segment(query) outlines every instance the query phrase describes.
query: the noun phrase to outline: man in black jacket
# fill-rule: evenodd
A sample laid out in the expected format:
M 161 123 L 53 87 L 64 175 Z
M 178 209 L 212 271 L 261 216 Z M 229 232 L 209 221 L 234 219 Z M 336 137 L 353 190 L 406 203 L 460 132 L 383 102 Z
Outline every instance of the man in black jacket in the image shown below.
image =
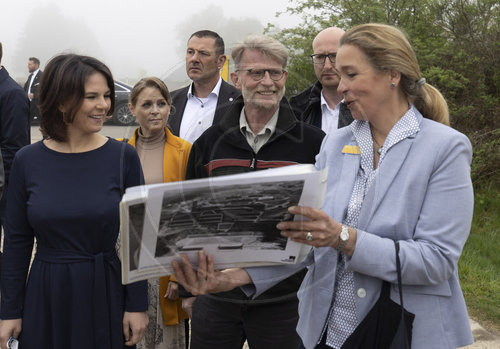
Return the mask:
M 193 145 L 187 167 L 187 179 L 246 172 L 301 163 L 314 163 L 324 135 L 321 130 L 297 120 L 284 96 L 287 73 L 285 69 L 288 57 L 287 49 L 276 40 L 266 36 L 250 36 L 233 48 L 232 56 L 237 70 L 231 74 L 232 81 L 242 92 L 242 96 L 235 100 L 219 124 L 208 129 Z M 192 347 L 199 349 L 241 349 L 246 339 L 251 348 L 263 349 L 298 348 L 299 338 L 295 330 L 298 318 L 298 302 L 296 294 L 304 275 L 302 271 L 278 284 L 256 299 L 250 299 L 239 289 L 214 295 L 198 296 L 193 306 L 192 319 Z
M 0 43 L 0 151 L 0 230 L 4 219 L 6 200 L 6 193 L 9 179 L 10 171 L 15 154 L 20 148 L 30 143 L 29 110 L 29 101 L 27 96 L 22 89 L 10 76 L 5 67 L 1 63 L 3 53 L 1 41 Z
M 306 90 L 295 96 L 291 97 L 290 102 L 295 114 L 300 120 L 320 128 L 327 134 L 333 130 L 339 128 L 349 125 L 353 120 L 350 112 L 346 105 L 341 102 L 343 98 L 342 94 L 337 89 L 340 81 L 340 77 L 337 73 L 335 67 L 335 60 L 338 47 L 338 43 L 344 32 L 341 28 L 330 27 L 321 31 L 314 39 L 312 45 L 314 54 L 311 56 L 315 74 L 318 80 Z
M 218 123 L 234 99 L 240 95 L 239 90 L 224 81 L 220 76 L 220 71 L 226 61 L 224 41 L 217 33 L 207 30 L 202 30 L 192 34 L 187 43 L 186 58 L 186 71 L 192 82 L 189 86 L 171 92 L 172 100 L 175 111 L 169 118 L 169 126 L 173 134 L 182 138 L 192 143 L 210 126 Z
M 28 61 L 28 69 L 30 74 L 24 86 L 24 89 L 27 94 L 30 101 L 30 121 L 32 122 L 39 123 L 40 121 L 39 101 L 38 94 L 38 88 L 40 81 L 41 77 L 43 73 L 39 68 L 40 64 L 40 60 L 35 57 L 30 57 Z

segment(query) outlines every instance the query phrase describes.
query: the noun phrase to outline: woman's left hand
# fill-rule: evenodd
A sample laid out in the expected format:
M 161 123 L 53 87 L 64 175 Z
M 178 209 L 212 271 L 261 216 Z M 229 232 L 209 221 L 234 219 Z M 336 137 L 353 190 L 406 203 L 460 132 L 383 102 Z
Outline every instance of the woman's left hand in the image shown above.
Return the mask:
M 276 226 L 281 232 L 281 236 L 289 237 L 294 241 L 310 245 L 316 247 L 328 247 L 337 248 L 340 242 L 340 234 L 342 230 L 342 225 L 338 222 L 331 218 L 321 210 L 309 207 L 299 206 L 293 206 L 289 208 L 289 212 L 294 215 L 300 215 L 308 218 L 311 220 L 299 221 L 291 221 L 281 222 Z M 350 235 L 349 240 L 349 244 L 342 251 L 348 255 L 352 255 L 354 246 L 352 242 L 355 238 L 356 233 L 355 229 L 349 228 Z
M 146 312 L 125 312 L 123 318 L 123 331 L 125 339 L 125 346 L 132 346 L 138 343 L 142 338 L 149 320 Z

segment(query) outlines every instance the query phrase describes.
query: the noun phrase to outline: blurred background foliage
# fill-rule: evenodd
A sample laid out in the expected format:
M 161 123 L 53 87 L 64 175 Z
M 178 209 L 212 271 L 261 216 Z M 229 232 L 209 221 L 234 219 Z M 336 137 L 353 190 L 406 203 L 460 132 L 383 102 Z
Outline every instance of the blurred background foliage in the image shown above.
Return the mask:
M 497 0 L 290 0 L 290 6 L 275 16 L 293 15 L 302 18 L 302 23 L 295 28 L 279 29 L 268 23 L 265 31 L 282 42 L 290 50 L 289 73 L 287 84 L 287 97 L 291 96 L 305 89 L 316 80 L 309 57 L 312 53 L 311 41 L 319 31 L 330 26 L 337 26 L 346 30 L 358 24 L 373 22 L 395 25 L 406 33 L 416 52 L 422 73 L 427 82 L 438 88 L 445 97 L 449 106 L 452 126 L 469 136 L 474 148 L 474 158 L 472 166 L 472 177 L 475 187 L 488 186 L 493 182 L 495 188 L 500 186 L 500 117 L 499 113 L 500 87 L 500 5 Z

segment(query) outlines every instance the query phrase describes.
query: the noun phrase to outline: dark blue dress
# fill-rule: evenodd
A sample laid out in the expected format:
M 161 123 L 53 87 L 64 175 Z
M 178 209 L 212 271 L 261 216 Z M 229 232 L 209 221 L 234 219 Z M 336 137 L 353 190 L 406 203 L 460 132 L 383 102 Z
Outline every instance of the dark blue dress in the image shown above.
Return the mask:
M 124 143 L 109 139 L 102 147 L 91 151 L 80 153 L 59 153 L 48 148 L 41 142 L 24 147 L 17 153 L 12 168 L 10 184 L 8 190 L 4 250 L 1 286 L 1 304 L 0 319 L 22 318 L 22 332 L 19 339 L 21 349 L 55 349 L 124 348 L 122 321 L 124 311 L 147 311 L 147 285 L 146 281 L 122 286 L 121 279 L 120 262 L 116 254 L 115 245 L 119 231 L 119 202 L 125 188 L 141 184 L 143 180 L 139 159 L 134 148 Z M 37 237 L 37 250 L 27 283 L 25 283 L 32 251 L 33 237 Z

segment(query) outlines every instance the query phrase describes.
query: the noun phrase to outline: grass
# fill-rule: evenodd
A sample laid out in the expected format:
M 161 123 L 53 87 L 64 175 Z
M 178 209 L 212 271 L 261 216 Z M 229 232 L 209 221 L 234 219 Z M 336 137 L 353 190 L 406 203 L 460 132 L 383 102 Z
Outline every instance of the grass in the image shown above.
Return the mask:
M 471 231 L 458 264 L 461 285 L 468 308 L 470 316 L 487 328 L 500 332 L 500 185 L 495 184 L 476 189 L 475 198 L 474 216 Z

